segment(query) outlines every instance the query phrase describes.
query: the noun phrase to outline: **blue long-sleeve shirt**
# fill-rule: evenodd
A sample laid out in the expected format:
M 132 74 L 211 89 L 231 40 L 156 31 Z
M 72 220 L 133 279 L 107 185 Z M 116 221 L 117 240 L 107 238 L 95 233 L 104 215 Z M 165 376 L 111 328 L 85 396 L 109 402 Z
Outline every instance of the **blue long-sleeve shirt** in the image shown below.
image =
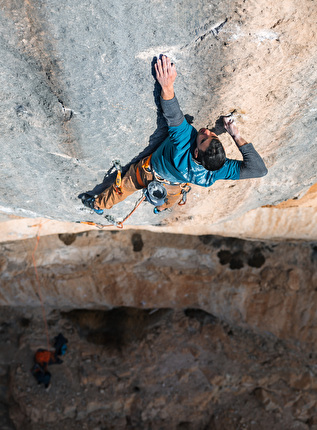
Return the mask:
M 197 130 L 189 124 L 188 124 L 179 107 L 176 97 L 170 100 L 161 100 L 162 109 L 169 129 L 169 135 L 153 154 L 151 161 L 152 167 L 157 174 L 163 178 L 171 182 L 186 183 L 190 183 L 206 187 L 211 186 L 216 180 L 223 179 L 230 179 L 234 180 L 251 178 L 265 176 L 267 172 L 264 162 L 251 143 L 246 144 L 238 148 L 243 156 L 243 160 L 226 159 L 225 163 L 219 170 L 213 171 L 206 170 L 203 166 L 196 161 L 193 155 L 196 147 Z

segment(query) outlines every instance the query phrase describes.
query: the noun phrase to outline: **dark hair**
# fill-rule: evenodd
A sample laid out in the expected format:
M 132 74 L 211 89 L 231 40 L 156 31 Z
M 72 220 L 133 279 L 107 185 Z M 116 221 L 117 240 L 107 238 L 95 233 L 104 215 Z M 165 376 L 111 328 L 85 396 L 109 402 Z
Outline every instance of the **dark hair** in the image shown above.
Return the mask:
M 213 139 L 210 143 L 209 147 L 204 151 L 198 149 L 198 154 L 197 161 L 201 163 L 204 168 L 211 171 L 219 170 L 224 164 L 226 160 L 226 155 L 223 147 L 221 143 L 218 139 Z

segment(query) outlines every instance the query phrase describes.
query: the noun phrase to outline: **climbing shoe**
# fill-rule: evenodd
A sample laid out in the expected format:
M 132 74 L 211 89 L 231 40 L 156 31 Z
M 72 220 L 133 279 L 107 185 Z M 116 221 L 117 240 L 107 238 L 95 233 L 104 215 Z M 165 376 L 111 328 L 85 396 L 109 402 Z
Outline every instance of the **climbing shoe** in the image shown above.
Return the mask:
M 101 209 L 97 209 L 94 207 L 95 197 L 92 196 L 88 194 L 84 194 L 82 197 L 82 202 L 84 205 L 85 206 L 91 209 L 96 213 L 99 215 L 101 215 L 103 214 L 103 210 Z
M 166 208 L 160 211 L 157 207 L 154 207 L 153 213 L 156 214 L 158 214 L 165 211 L 171 212 L 171 208 Z

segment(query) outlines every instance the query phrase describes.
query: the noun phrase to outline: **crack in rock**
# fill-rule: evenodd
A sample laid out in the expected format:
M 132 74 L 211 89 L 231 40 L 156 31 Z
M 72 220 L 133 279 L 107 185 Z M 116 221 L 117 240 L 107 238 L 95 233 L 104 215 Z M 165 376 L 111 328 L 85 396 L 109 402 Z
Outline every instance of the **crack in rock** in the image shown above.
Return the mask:
M 61 104 L 63 112 L 65 122 L 66 121 L 70 121 L 72 118 L 74 114 L 73 110 L 65 107 L 63 101 L 58 98 L 58 102 Z
M 195 41 L 195 43 L 197 43 L 203 41 L 208 35 L 213 34 L 213 36 L 217 39 L 219 38 L 217 37 L 219 33 L 227 22 L 228 20 L 228 18 L 227 17 L 224 21 L 218 24 L 217 24 L 210 29 L 206 31 L 203 35 L 199 36 Z

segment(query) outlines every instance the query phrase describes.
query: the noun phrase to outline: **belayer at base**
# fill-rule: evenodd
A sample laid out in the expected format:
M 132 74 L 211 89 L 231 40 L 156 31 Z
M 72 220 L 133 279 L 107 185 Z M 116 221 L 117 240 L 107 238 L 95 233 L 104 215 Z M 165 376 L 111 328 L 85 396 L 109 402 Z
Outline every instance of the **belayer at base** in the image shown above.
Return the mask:
M 51 374 L 48 370 L 48 365 L 56 364 L 60 364 L 64 362 L 58 357 L 66 354 L 68 340 L 60 333 L 59 335 L 54 338 L 54 344 L 55 350 L 53 351 L 42 349 L 38 349 L 35 354 L 34 359 L 34 364 L 31 370 L 32 375 L 33 375 L 39 384 L 43 384 L 47 390 L 50 386 Z
M 261 157 L 251 144 L 242 138 L 232 117 L 223 117 L 223 126 L 233 139 L 242 155 L 243 160 L 238 160 L 226 158 L 224 148 L 216 134 L 205 128 L 198 131 L 187 122 L 180 108 L 174 92 L 174 82 L 177 75 L 175 66 L 168 57 L 162 56 L 155 65 L 156 77 L 161 86 L 161 104 L 164 116 L 168 124 L 169 135 L 161 145 L 149 156 L 136 163 L 131 165 L 128 171 L 123 178 L 120 191 L 115 183 L 95 198 L 91 197 L 82 201 L 85 205 L 93 208 L 96 212 L 101 214 L 104 209 L 108 209 L 125 199 L 136 191 L 145 188 L 154 180 L 161 182 L 166 189 L 166 197 L 164 203 L 156 207 L 156 213 L 164 210 L 172 206 L 181 199 L 183 191 L 190 184 L 208 187 L 218 180 L 237 180 L 261 177 L 267 175 L 267 169 Z

